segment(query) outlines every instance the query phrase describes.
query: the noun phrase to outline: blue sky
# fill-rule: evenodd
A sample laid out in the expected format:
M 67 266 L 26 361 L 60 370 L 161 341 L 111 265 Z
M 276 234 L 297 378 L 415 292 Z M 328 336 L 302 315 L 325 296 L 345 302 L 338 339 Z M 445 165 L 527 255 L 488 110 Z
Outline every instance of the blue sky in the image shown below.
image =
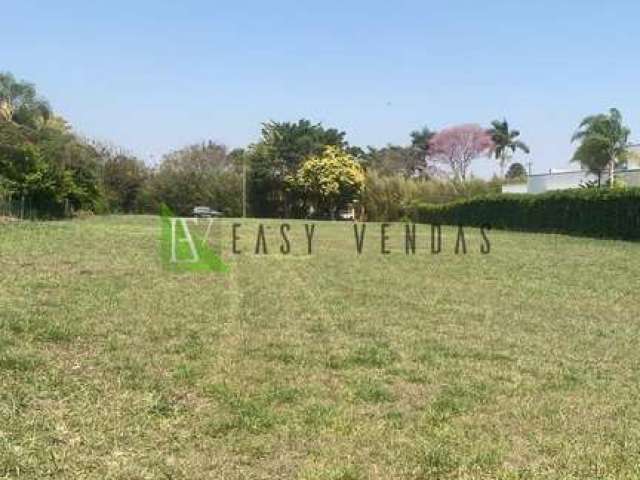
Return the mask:
M 351 144 L 381 146 L 387 143 L 407 143 L 409 132 L 424 125 L 436 130 L 452 124 L 473 122 L 488 125 L 492 119 L 506 117 L 532 149 L 533 171 L 567 167 L 573 148 L 569 138 L 583 116 L 617 106 L 634 133 L 632 139 L 640 141 L 640 40 L 640 2 L 552 1 L 322 1 L 164 1 L 19 1 L 3 5 L 0 35 L 0 68 L 35 83 L 57 111 L 67 118 L 81 133 L 125 147 L 152 163 L 165 152 L 190 142 L 213 139 L 235 148 L 257 140 L 261 121 L 294 120 L 303 117 L 345 130 Z M 473 170 L 484 176 L 496 168 L 486 160 L 479 160 Z

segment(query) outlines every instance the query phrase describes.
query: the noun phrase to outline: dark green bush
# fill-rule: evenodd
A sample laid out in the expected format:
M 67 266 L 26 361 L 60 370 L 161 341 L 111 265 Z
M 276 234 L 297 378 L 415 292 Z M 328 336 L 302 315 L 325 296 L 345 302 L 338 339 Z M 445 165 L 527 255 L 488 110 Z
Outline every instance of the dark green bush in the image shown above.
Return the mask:
M 582 189 L 558 191 L 535 195 L 529 194 L 494 194 L 440 205 L 426 204 L 416 205 L 409 213 L 414 220 L 423 223 L 450 225 L 480 226 L 489 223 L 493 228 L 524 231 L 565 233 L 607 238 L 630 239 L 640 239 L 640 188 L 629 189 Z

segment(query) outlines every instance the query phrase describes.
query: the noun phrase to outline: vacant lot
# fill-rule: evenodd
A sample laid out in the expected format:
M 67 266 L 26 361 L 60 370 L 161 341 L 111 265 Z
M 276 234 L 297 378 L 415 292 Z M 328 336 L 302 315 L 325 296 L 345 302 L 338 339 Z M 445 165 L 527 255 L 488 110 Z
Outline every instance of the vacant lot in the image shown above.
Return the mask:
M 211 241 L 222 248 L 228 273 L 175 273 L 164 270 L 159 260 L 159 220 L 149 217 L 107 217 L 80 221 L 0 226 L 0 478 L 221 478 L 373 479 L 412 478 L 637 478 L 640 474 L 640 296 L 640 244 L 559 236 L 490 232 L 492 253 L 481 256 L 479 232 L 467 231 L 468 255 L 453 255 L 454 231 L 446 230 L 442 255 L 430 255 L 426 227 L 420 228 L 416 255 L 405 256 L 402 225 L 389 229 L 390 255 L 380 255 L 380 226 L 369 225 L 362 255 L 357 256 L 351 224 L 317 222 L 312 256 L 308 256 L 303 222 L 291 222 L 291 255 L 279 254 L 279 222 L 266 222 L 268 255 L 253 256 L 258 222 L 244 222 L 239 231 L 242 255 L 231 256 L 231 225 L 215 230 Z

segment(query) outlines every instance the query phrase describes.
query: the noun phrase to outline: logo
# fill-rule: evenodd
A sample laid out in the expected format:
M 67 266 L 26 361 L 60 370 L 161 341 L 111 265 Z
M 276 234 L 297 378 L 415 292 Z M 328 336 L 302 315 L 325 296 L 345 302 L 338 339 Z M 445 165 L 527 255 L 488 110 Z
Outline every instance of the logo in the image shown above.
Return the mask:
M 245 249 L 240 245 L 241 237 L 239 233 L 243 225 L 239 223 L 228 224 L 225 232 L 225 222 L 211 218 L 204 220 L 196 218 L 176 217 L 166 205 L 161 205 L 161 256 L 163 265 L 169 270 L 177 272 L 226 272 L 230 269 L 221 257 L 222 248 L 215 249 L 212 238 L 220 239 L 230 233 L 231 249 L 229 253 L 233 257 L 245 254 Z M 444 251 L 442 226 L 438 225 L 426 225 L 406 224 L 394 225 L 382 222 L 379 226 L 379 247 L 373 249 L 383 255 L 388 255 L 395 252 L 407 255 L 416 255 L 419 250 L 436 256 Z M 290 223 L 266 224 L 253 222 L 248 227 L 252 230 L 257 229 L 254 247 L 248 253 L 261 258 L 275 253 L 285 257 L 293 253 L 292 239 L 289 235 L 293 227 Z M 488 236 L 491 226 L 484 223 L 479 229 L 479 235 L 474 235 L 473 245 L 468 244 L 463 225 L 450 226 L 449 232 L 455 239 L 455 244 L 451 239 L 446 243 L 455 255 L 466 255 L 474 251 L 484 255 L 491 253 L 491 243 Z M 304 223 L 304 240 L 300 246 L 297 242 L 295 252 L 310 254 L 315 253 L 314 242 L 317 225 Z M 353 223 L 353 240 L 357 257 L 363 254 L 367 228 L 366 223 Z M 403 227 L 399 232 L 400 236 L 395 242 L 391 241 L 391 230 L 396 230 Z M 274 241 L 280 245 L 273 249 Z M 243 235 L 244 241 L 247 242 L 247 235 Z M 333 228 L 338 228 L 338 224 L 333 224 Z M 391 243 L 395 243 L 395 248 L 391 248 Z M 303 225 L 294 225 L 299 229 Z M 298 236 L 296 242 L 302 238 Z
M 215 226 L 212 218 L 204 222 L 205 232 L 190 228 L 188 222 L 193 219 L 175 216 L 164 203 L 161 207 L 161 259 L 164 267 L 172 271 L 179 272 L 227 272 L 229 268 L 215 251 L 210 241 L 210 237 Z

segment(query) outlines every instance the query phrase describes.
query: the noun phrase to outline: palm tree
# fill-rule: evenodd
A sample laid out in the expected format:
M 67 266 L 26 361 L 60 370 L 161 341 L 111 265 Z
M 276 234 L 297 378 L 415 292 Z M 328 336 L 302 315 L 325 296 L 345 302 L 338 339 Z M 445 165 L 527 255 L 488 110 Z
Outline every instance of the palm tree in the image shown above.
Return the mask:
M 506 118 L 501 121 L 495 120 L 491 123 L 492 127 L 489 131 L 494 145 L 492 152 L 495 158 L 499 163 L 501 177 L 504 177 L 504 169 L 513 154 L 518 150 L 528 154 L 530 150 L 528 146 L 518 138 L 521 133 L 517 130 L 510 130 Z
M 0 120 L 9 121 L 22 125 L 34 127 L 38 126 L 42 122 L 46 122 L 51 115 L 51 110 L 49 104 L 44 100 L 38 97 L 35 88 L 32 84 L 22 81 L 17 81 L 13 75 L 9 73 L 0 73 Z
M 609 154 L 607 150 L 606 143 L 593 136 L 588 136 L 584 138 L 572 157 L 571 161 L 580 163 L 581 167 L 593 174 L 597 175 L 597 186 L 601 187 L 601 180 L 603 172 L 607 170 L 610 160 Z
M 600 172 L 606 168 L 608 169 L 608 182 L 611 187 L 614 182 L 614 172 L 616 165 L 626 160 L 628 154 L 630 129 L 623 125 L 622 115 L 617 109 L 611 108 L 608 114 L 601 114 L 589 116 L 583 119 L 578 130 L 572 137 L 572 141 L 580 140 L 581 142 L 574 155 L 574 161 L 579 161 L 591 171 Z

